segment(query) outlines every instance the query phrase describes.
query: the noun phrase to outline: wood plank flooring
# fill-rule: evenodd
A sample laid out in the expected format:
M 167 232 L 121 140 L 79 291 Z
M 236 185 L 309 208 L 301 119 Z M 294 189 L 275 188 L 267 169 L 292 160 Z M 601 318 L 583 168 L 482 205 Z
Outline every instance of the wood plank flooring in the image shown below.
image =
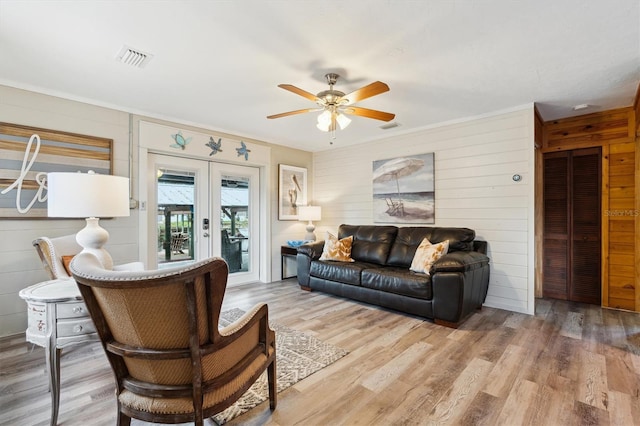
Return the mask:
M 293 278 L 280 282 L 229 288 L 224 303 L 225 309 L 236 307 L 247 310 L 259 301 L 268 302 L 272 321 L 306 332 L 350 351 L 347 356 L 281 393 L 276 410 L 272 413 L 264 403 L 228 424 L 233 425 L 412 425 L 640 425 L 640 315 L 569 302 L 541 299 L 536 301 L 536 316 L 531 316 L 489 308 L 477 312 L 456 331 L 422 319 L 319 293 L 301 291 Z M 0 425 L 49 425 L 50 405 L 43 349 L 26 343 L 23 335 L 0 339 Z M 59 425 L 115 425 L 115 401 L 111 373 L 100 345 L 93 343 L 63 350 Z M 138 426 L 149 423 L 133 421 Z

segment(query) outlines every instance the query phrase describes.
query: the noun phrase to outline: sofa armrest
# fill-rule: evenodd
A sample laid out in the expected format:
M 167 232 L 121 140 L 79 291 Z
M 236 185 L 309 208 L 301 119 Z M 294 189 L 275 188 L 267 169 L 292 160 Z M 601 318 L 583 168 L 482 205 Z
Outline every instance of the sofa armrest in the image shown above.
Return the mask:
M 305 289 L 309 289 L 310 271 L 312 261 L 320 258 L 324 247 L 324 241 L 317 241 L 312 243 L 308 243 L 298 247 L 297 254 L 297 278 L 300 286 Z
M 298 254 L 302 254 L 309 257 L 313 260 L 317 260 L 321 256 L 324 246 L 324 240 L 320 241 L 309 243 L 303 245 L 299 246 L 297 250 Z
M 473 243 L 473 250 L 475 251 L 486 255 L 487 253 L 488 248 L 488 244 L 486 241 L 478 240 L 474 240 Z
M 476 310 L 480 309 L 486 298 L 489 283 L 490 267 L 488 257 L 478 252 L 452 252 L 439 259 L 431 270 L 433 295 L 433 313 L 435 322 L 439 324 L 457 328 L 459 324 Z
M 430 270 L 431 275 L 440 272 L 464 272 L 480 268 L 489 263 L 489 258 L 484 254 L 474 251 L 457 251 L 445 254 L 433 264 Z

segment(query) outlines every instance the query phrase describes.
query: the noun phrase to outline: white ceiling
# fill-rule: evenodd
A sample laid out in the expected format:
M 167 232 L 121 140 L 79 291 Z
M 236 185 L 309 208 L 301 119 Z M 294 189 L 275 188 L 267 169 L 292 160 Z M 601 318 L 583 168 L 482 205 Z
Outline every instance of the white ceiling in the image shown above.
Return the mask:
M 388 130 L 379 129 L 384 122 L 358 117 L 344 131 L 338 131 L 333 147 L 355 144 L 442 123 L 512 109 L 535 102 L 545 120 L 631 105 L 640 80 L 640 0 L 349 0 L 110 1 L 0 0 L 0 84 L 22 88 L 312 151 L 329 150 L 329 135 L 315 128 L 317 112 L 267 121 L 267 115 L 315 106 L 311 101 L 276 87 L 285 82 L 313 93 L 328 89 L 323 74 L 336 71 L 342 76 L 335 88 L 346 93 L 379 79 L 390 86 L 389 92 L 358 102 L 358 106 L 395 113 L 398 127 Z M 155 56 L 143 70 L 115 61 L 116 54 L 124 44 Z M 573 105 L 590 104 L 586 110 L 572 111 Z

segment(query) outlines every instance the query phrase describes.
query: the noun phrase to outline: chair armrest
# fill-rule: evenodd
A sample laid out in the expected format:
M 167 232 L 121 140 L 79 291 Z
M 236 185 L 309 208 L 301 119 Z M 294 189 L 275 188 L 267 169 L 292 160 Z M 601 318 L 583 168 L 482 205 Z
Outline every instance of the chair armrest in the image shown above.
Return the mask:
M 264 303 L 259 303 L 231 324 L 220 329 L 218 331 L 222 339 L 220 348 L 232 343 L 243 336 L 245 333 L 249 332 L 257 327 L 259 341 L 264 344 L 265 355 L 269 356 L 269 348 L 275 348 L 275 331 L 270 328 L 268 321 L 268 306 Z
M 127 263 L 118 265 L 114 265 L 113 268 L 114 271 L 143 271 L 145 270 L 144 265 L 142 262 L 129 262 L 131 263 Z
M 246 312 L 238 319 L 232 323 L 226 326 L 219 329 L 220 334 L 223 336 L 229 336 L 239 332 L 248 326 L 247 324 L 251 323 L 254 318 L 255 317 L 259 318 L 266 315 L 268 310 L 269 309 L 263 309 L 263 305 L 265 308 L 268 306 L 263 303 L 258 303 L 253 308 Z

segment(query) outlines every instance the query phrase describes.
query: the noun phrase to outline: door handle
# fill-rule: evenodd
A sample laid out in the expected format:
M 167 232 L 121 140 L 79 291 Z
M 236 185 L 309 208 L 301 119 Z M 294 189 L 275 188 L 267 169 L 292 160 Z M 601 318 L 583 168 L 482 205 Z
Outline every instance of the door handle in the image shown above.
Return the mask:
M 209 237 L 209 233 L 208 232 L 204 232 L 206 233 L 203 233 L 203 237 L 208 238 Z

